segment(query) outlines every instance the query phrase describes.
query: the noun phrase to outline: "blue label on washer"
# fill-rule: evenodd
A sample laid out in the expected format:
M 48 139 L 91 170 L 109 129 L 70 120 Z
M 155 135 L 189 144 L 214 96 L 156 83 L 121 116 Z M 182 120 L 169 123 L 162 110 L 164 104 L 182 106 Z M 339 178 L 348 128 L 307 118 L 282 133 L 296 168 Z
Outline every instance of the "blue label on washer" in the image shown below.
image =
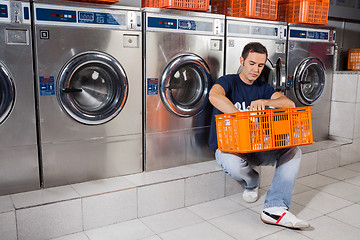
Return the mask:
M 158 79 L 156 78 L 148 78 L 147 81 L 147 95 L 157 95 L 158 93 Z
M 36 14 L 37 20 L 47 21 L 64 22 L 76 22 L 76 11 L 65 10 L 49 9 L 41 8 L 37 8 L 36 10 Z
M 39 78 L 39 82 L 40 94 L 41 96 L 54 95 L 55 95 L 55 85 L 54 76 L 40 76 Z
M 8 16 L 8 12 L 7 5 L 0 4 L 0 17 L 3 18 L 7 18 Z
M 148 17 L 148 27 L 159 28 L 164 28 L 177 29 L 177 21 L 176 19 L 162 18 Z

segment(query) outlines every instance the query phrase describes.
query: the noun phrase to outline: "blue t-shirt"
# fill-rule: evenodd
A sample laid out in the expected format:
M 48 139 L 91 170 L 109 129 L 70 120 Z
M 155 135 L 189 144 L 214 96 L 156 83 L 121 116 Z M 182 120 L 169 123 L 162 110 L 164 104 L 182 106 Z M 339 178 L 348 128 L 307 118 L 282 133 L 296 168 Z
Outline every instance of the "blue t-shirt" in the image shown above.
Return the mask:
M 218 84 L 224 88 L 226 97 L 234 104 L 238 103 L 242 106 L 249 107 L 251 102 L 260 99 L 270 99 L 272 95 L 276 92 L 274 88 L 269 85 L 268 83 L 264 82 L 260 79 L 258 79 L 251 85 L 246 84 L 240 79 L 239 74 L 228 74 L 230 75 L 225 75 L 219 78 L 214 84 Z M 214 107 L 212 115 L 211 122 L 209 141 L 209 146 L 211 150 L 216 150 L 218 147 L 217 141 L 216 128 L 215 115 L 222 114 L 224 113 Z

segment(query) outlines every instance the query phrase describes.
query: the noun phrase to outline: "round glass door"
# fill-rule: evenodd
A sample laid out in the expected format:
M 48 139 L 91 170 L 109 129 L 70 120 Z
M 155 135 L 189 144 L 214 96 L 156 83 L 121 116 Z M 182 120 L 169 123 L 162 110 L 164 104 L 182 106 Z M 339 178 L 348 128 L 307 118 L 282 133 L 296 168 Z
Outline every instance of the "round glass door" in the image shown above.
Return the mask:
M 309 58 L 302 61 L 296 70 L 294 81 L 294 85 L 295 93 L 299 101 L 303 104 L 307 105 L 311 105 L 315 103 L 321 96 L 324 90 L 325 86 L 325 75 L 326 70 L 322 62 L 317 58 Z
M 104 123 L 116 117 L 123 108 L 127 99 L 128 91 L 128 81 L 124 70 L 120 64 L 112 57 L 103 53 L 97 52 L 86 52 L 75 57 L 66 64 L 59 75 L 57 90 L 58 97 L 61 105 L 68 114 L 74 119 L 83 124 L 95 125 Z
M 163 103 L 170 112 L 182 117 L 189 117 L 193 116 L 201 111 L 203 107 L 208 93 L 211 80 L 210 72 L 204 60 L 195 55 L 183 55 L 173 60 L 166 68 L 163 73 L 160 83 L 160 95 Z
M 4 65 L 0 62 L 0 124 L 4 122 L 9 115 L 14 105 L 15 99 L 15 88 L 13 79 L 10 73 Z

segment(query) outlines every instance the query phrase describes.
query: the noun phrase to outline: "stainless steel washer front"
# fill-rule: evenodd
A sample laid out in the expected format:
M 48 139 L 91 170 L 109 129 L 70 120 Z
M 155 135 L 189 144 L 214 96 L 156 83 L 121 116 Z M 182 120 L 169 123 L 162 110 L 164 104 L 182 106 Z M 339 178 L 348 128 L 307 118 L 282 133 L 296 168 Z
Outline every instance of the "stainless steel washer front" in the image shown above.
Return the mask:
M 76 3 L 68 1 L 35 1 L 34 5 L 36 50 L 36 79 L 38 92 L 41 140 L 41 153 L 43 166 L 44 186 L 50 187 L 141 172 L 143 170 L 142 147 L 142 34 L 141 29 L 142 25 L 141 12 L 136 8 L 128 8 L 112 5 L 108 5 Z

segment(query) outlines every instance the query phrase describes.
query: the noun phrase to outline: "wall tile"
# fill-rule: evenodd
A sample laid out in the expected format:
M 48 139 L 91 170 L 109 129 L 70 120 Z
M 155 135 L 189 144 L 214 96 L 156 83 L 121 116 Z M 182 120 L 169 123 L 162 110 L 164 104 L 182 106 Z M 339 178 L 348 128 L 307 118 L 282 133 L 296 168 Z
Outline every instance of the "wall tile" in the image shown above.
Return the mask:
M 353 143 L 341 146 L 341 154 L 340 165 L 346 165 L 352 163 L 359 162 L 360 160 L 359 155 L 360 157 L 360 139 L 354 139 Z
M 104 194 L 91 197 L 82 198 L 83 212 L 84 230 L 87 230 L 103 226 L 121 222 L 133 219 L 137 217 L 137 193 L 136 189 L 127 190 Z
M 140 187 L 138 189 L 138 217 L 143 217 L 151 215 L 184 207 L 184 179 L 162 183 Z
M 217 172 L 211 173 L 188 178 L 185 179 L 185 206 L 188 206 L 224 197 L 225 193 L 225 176 L 223 172 Z
M 58 237 L 82 231 L 82 219 L 81 200 L 79 199 L 40 206 L 16 210 L 18 237 L 19 240 L 40 240 Z
M 243 182 L 244 181 L 238 181 L 234 179 L 230 176 L 224 173 L 225 175 L 225 196 L 233 195 L 234 194 L 241 193 L 244 191 Z
M 354 127 L 355 105 L 355 103 L 354 103 L 332 102 L 331 106 L 330 125 L 330 129 L 329 131 L 330 135 L 338 136 L 339 137 L 348 138 L 353 139 Z
M 302 155 L 302 158 L 300 168 L 298 173 L 298 177 L 301 177 L 313 174 L 315 174 L 317 170 L 317 152 L 310 152 L 312 153 L 307 153 Z
M 334 74 L 333 78 L 332 99 L 333 101 L 348 102 L 355 103 L 357 99 L 357 93 L 358 75 L 354 74 Z
M 328 170 L 340 166 L 340 159 L 341 153 L 340 155 L 341 148 L 339 147 L 334 147 L 336 148 L 332 148 L 324 150 L 318 151 L 317 170 L 317 172 L 320 172 Z

